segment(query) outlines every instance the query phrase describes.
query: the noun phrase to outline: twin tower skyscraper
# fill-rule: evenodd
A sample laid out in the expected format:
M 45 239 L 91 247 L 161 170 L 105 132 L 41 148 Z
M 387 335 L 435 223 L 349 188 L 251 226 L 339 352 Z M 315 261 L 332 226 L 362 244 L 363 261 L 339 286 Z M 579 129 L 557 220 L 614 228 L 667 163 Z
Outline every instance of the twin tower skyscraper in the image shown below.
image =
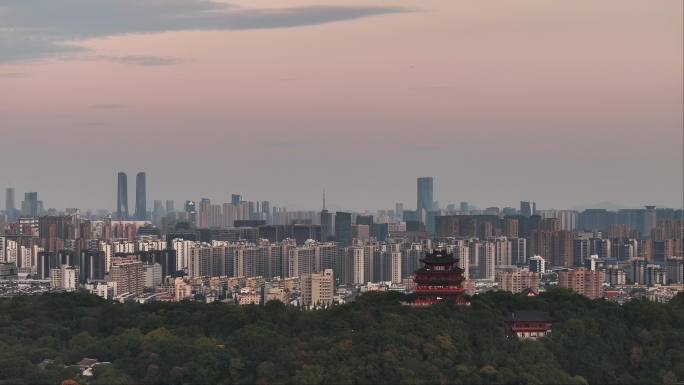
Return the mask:
M 138 220 L 142 221 L 147 219 L 147 205 L 146 182 L 146 174 L 143 172 L 139 172 L 136 176 L 136 199 L 135 212 L 132 218 L 129 216 L 128 201 L 128 193 L 127 174 L 123 172 L 118 172 L 117 195 L 117 201 L 116 220 Z

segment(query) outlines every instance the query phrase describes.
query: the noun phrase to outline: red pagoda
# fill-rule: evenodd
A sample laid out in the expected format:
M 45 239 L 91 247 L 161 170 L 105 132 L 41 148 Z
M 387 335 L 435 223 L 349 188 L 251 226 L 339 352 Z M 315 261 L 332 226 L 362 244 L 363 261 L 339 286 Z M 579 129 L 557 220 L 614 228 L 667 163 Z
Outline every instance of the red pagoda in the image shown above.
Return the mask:
M 462 283 L 465 279 L 463 275 L 464 270 L 456 266 L 458 259 L 449 254 L 444 250 L 434 250 L 433 253 L 427 255 L 420 260 L 425 266 L 415 272 L 414 280 L 417 285 L 415 291 L 417 295 L 417 299 L 410 304 L 414 306 L 428 306 L 443 301 L 452 301 L 460 305 L 466 305 L 469 303 L 462 296 L 463 290 Z

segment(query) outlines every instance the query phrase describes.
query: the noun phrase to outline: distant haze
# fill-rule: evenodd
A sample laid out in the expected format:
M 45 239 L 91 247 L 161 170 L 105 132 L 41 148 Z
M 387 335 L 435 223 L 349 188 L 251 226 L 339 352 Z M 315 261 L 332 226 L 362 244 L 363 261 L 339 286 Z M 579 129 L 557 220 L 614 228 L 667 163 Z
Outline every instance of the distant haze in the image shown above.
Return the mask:
M 38 191 L 46 207 L 115 208 L 117 171 L 128 172 L 129 206 L 134 208 L 135 173 L 147 171 L 148 207 L 154 199 L 181 201 L 206 197 L 218 202 L 230 202 L 230 193 L 240 193 L 248 200 L 266 200 L 293 208 L 320 209 L 323 187 L 329 206 L 357 210 L 395 207 L 393 202 L 403 202 L 408 210 L 416 205 L 416 176 L 435 176 L 435 194 L 441 205 L 466 201 L 479 206 L 517 206 L 519 200 L 535 200 L 540 208 L 587 207 L 601 202 L 636 207 L 649 203 L 682 207 L 684 106 L 683 85 L 683 4 L 681 0 L 524 0 L 512 2 L 421 0 L 354 0 L 350 1 L 276 0 L 213 2 L 194 0 L 36 0 L 5 0 L 0 5 L 0 187 L 15 186 L 18 206 L 24 191 Z

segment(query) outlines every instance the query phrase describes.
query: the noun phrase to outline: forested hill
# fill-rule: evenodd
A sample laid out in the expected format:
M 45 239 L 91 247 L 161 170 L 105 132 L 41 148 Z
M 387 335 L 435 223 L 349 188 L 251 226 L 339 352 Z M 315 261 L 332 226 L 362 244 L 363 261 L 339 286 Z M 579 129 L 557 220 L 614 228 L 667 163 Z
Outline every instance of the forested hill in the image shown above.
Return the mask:
M 680 295 L 667 305 L 635 300 L 622 306 L 600 300 L 593 301 L 558 289 L 531 299 L 500 292 L 474 296 L 471 308 L 460 309 L 445 303 L 424 309 L 414 309 L 399 305 L 404 296 L 395 293 L 362 295 L 356 302 L 326 310 L 305 312 L 272 302 L 262 307 L 251 306 L 243 308 L 222 304 L 181 303 L 127 304 L 110 303 L 86 294 L 57 294 L 18 297 L 0 300 L 0 384 L 55 383 L 71 377 L 82 384 L 283 384 L 287 383 L 308 384 L 549 384 L 618 383 L 625 384 L 676 383 L 684 379 L 684 295 Z M 508 310 L 546 310 L 557 320 L 551 336 L 537 342 L 523 342 L 505 337 L 503 322 Z M 95 358 L 112 364 L 96 366 L 94 377 L 81 377 L 75 368 L 66 368 L 85 357 Z

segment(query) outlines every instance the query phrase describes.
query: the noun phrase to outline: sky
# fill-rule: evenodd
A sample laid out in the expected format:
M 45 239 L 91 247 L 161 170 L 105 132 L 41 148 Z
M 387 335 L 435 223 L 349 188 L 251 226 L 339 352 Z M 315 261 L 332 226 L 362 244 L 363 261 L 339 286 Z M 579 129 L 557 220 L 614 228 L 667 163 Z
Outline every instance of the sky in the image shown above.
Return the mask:
M 0 8 L 0 183 L 17 188 L 18 202 L 24 191 L 37 191 L 47 207 L 116 208 L 116 172 L 129 173 L 129 207 L 134 207 L 135 173 L 147 172 L 148 201 L 210 198 L 218 203 L 230 201 L 231 192 L 250 200 L 269 200 L 292 209 L 320 209 L 323 188 L 330 208 L 357 210 L 392 208 L 397 201 L 412 209 L 416 203 L 416 176 L 435 176 L 435 194 L 441 205 L 466 201 L 479 206 L 517 206 L 520 200 L 533 200 L 541 209 L 587 206 L 605 202 L 630 208 L 650 204 L 681 208 L 683 192 L 684 100 L 684 12 L 682 0 L 527 0 L 490 2 L 478 0 L 240 0 L 234 1 L 174 0 L 2 0 Z

